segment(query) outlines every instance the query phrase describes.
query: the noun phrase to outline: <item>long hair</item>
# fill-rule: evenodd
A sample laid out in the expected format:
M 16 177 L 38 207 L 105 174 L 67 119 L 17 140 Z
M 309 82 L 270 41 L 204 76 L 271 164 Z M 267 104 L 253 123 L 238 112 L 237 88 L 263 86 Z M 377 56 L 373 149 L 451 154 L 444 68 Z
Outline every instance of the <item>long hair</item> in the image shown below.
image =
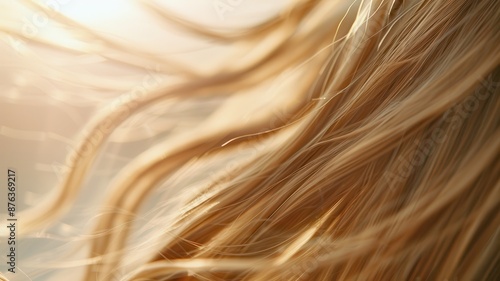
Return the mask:
M 43 201 L 20 215 L 18 232 L 21 237 L 53 223 L 69 211 L 107 140 L 128 119 L 141 114 L 156 104 L 189 102 L 203 104 L 208 98 L 217 101 L 209 115 L 190 129 L 165 136 L 154 146 L 145 148 L 108 183 L 98 217 L 83 242 L 88 247 L 84 280 L 278 280 L 496 280 L 500 264 L 499 246 L 500 166 L 498 159 L 500 144 L 499 116 L 500 108 L 500 2 L 495 0 L 413 1 L 380 0 L 358 1 L 297 0 L 269 19 L 253 27 L 224 31 L 206 28 L 175 15 L 149 2 L 141 2 L 146 11 L 195 37 L 207 38 L 229 50 L 222 60 L 204 67 L 155 56 L 105 37 L 55 12 L 54 20 L 100 42 L 102 53 L 107 59 L 139 67 L 156 60 L 160 72 L 170 76 L 154 90 L 129 92 L 119 96 L 90 120 L 67 160 L 67 171 L 57 187 Z M 184 196 L 154 201 L 151 197 L 157 187 L 165 189 L 182 187 Z M 139 215 L 143 208 L 162 213 L 154 221 L 142 222 Z M 161 211 L 166 202 L 180 200 L 179 207 L 168 215 Z M 34 9 L 47 9 L 36 2 L 24 1 Z M 6 30 L 8 34 L 22 36 L 18 31 Z M 58 46 L 39 39 L 40 44 Z

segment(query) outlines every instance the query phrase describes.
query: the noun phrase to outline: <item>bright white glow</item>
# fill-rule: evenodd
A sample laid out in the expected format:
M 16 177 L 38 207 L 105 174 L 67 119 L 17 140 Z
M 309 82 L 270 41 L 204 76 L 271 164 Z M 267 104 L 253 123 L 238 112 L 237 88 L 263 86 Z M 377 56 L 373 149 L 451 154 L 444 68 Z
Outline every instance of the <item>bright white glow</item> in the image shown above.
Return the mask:
M 134 12 L 133 5 L 130 0 L 108 0 L 104 1 L 100 0 L 87 0 L 83 1 L 73 0 L 56 0 L 55 2 L 60 3 L 60 11 L 69 17 L 80 22 L 87 24 L 101 24 L 105 23 L 109 24 L 121 19 L 127 18 L 130 14 Z

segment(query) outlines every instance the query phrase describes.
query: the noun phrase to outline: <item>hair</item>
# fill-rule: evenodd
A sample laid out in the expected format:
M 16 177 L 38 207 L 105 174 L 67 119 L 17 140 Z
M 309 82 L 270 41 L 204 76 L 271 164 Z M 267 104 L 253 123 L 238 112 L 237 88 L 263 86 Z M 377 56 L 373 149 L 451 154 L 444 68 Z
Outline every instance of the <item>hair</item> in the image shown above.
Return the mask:
M 160 143 L 145 148 L 108 183 L 98 217 L 82 243 L 88 247 L 84 280 L 260 280 L 496 280 L 500 266 L 499 244 L 500 172 L 500 94 L 500 0 L 407 1 L 387 0 L 297 0 L 269 19 L 251 27 L 229 30 L 202 27 L 143 0 L 144 9 L 193 37 L 206 38 L 230 51 L 218 62 L 203 67 L 158 56 L 108 38 L 34 1 L 24 1 L 35 9 L 50 12 L 59 24 L 76 28 L 80 35 L 101 42 L 100 53 L 108 60 L 140 68 L 156 61 L 161 73 L 171 77 L 154 90 L 123 93 L 89 120 L 67 162 L 68 169 L 60 183 L 44 201 L 22 212 L 17 233 L 23 237 L 53 223 L 70 211 L 107 140 L 126 120 L 142 114 L 155 105 L 218 101 L 209 115 L 190 130 L 160 136 Z M 169 189 L 182 186 L 183 192 L 179 209 L 166 214 L 164 200 L 151 201 L 155 188 Z M 146 207 L 162 215 L 144 224 L 138 214 Z M 60 44 L 35 38 L 30 40 L 59 49 Z M 2 27 L 7 34 L 22 36 L 19 32 Z M 149 239 L 133 243 L 143 234 Z

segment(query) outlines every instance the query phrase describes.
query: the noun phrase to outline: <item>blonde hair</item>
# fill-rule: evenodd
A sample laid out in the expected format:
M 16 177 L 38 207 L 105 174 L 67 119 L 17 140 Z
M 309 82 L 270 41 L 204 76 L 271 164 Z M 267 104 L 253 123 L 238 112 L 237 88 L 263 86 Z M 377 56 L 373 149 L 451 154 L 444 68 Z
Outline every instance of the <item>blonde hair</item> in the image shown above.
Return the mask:
M 499 124 L 500 101 L 498 88 L 500 53 L 500 2 L 495 0 L 415 1 L 374 0 L 368 1 L 297 0 L 276 16 L 256 26 L 232 32 L 215 31 L 184 20 L 147 2 L 143 2 L 145 9 L 191 34 L 212 40 L 231 49 L 227 60 L 205 69 L 165 59 L 160 62 L 162 71 L 176 77 L 157 89 L 144 93 L 131 92 L 119 97 L 90 121 L 76 149 L 68 159 L 69 170 L 59 185 L 45 201 L 23 213 L 19 229 L 21 236 L 50 224 L 69 211 L 90 169 L 109 135 L 128 118 L 159 102 L 203 99 L 217 96 L 222 100 L 212 115 L 191 131 L 170 135 L 162 142 L 138 155 L 111 182 L 99 217 L 91 232 L 89 258 L 84 280 L 108 280 L 118 275 L 125 280 L 496 280 L 499 258 L 498 232 L 500 199 Z M 176 175 L 169 184 L 181 185 L 211 161 L 240 154 L 210 176 L 189 188 L 191 199 L 184 203 L 175 220 L 152 226 L 151 237 L 147 244 L 131 246 L 127 239 L 145 227 L 137 224 L 139 209 L 156 186 Z M 56 13 L 55 18 L 62 24 L 76 27 L 87 36 L 101 40 L 104 48 L 123 54 L 117 60 L 139 66 L 156 59 L 152 55 L 112 41 Z M 152 251 L 141 261 L 126 262 L 142 246 Z M 253 114 L 244 120 L 239 113 L 252 110 Z

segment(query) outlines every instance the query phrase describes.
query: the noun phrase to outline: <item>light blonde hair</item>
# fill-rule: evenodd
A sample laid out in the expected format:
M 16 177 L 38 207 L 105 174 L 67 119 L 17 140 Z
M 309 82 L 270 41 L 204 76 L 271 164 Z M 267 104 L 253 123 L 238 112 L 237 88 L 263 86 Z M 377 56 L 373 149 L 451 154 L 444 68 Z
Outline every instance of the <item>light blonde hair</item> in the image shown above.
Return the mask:
M 22 214 L 19 231 L 23 235 L 50 224 L 69 211 L 91 167 L 110 134 L 128 118 L 161 101 L 193 100 L 217 96 L 223 100 L 212 115 L 191 131 L 169 136 L 156 146 L 144 150 L 115 177 L 107 190 L 100 215 L 87 242 L 90 248 L 85 280 L 110 280 L 118 275 L 125 280 L 492 280 L 498 277 L 499 251 L 500 163 L 498 159 L 500 145 L 499 112 L 500 5 L 497 0 L 413 1 L 348 1 L 294 0 L 291 6 L 262 24 L 233 32 L 214 31 L 184 20 L 144 1 L 145 9 L 195 36 L 209 38 L 233 51 L 229 59 L 204 70 L 167 59 L 161 61 L 162 71 L 177 78 L 145 94 L 129 93 L 118 98 L 89 122 L 76 150 L 68 159 L 70 169 L 54 192 L 43 202 Z M 130 246 L 128 239 L 145 227 L 137 223 L 139 209 L 157 185 L 176 174 L 176 180 L 168 183 L 181 185 L 194 174 L 178 173 L 183 169 L 193 173 L 217 159 L 240 154 L 205 180 L 189 188 L 191 199 L 186 201 L 174 221 L 152 227 L 147 245 Z M 122 53 L 121 61 L 140 66 L 155 59 L 152 55 L 118 44 L 58 14 L 55 18 L 62 24 L 77 27 L 88 36 L 100 39 L 106 49 Z M 261 107 L 243 123 L 238 114 L 253 103 Z M 142 261 L 126 262 L 142 246 L 152 250 Z M 258 104 L 270 94 L 270 105 Z

